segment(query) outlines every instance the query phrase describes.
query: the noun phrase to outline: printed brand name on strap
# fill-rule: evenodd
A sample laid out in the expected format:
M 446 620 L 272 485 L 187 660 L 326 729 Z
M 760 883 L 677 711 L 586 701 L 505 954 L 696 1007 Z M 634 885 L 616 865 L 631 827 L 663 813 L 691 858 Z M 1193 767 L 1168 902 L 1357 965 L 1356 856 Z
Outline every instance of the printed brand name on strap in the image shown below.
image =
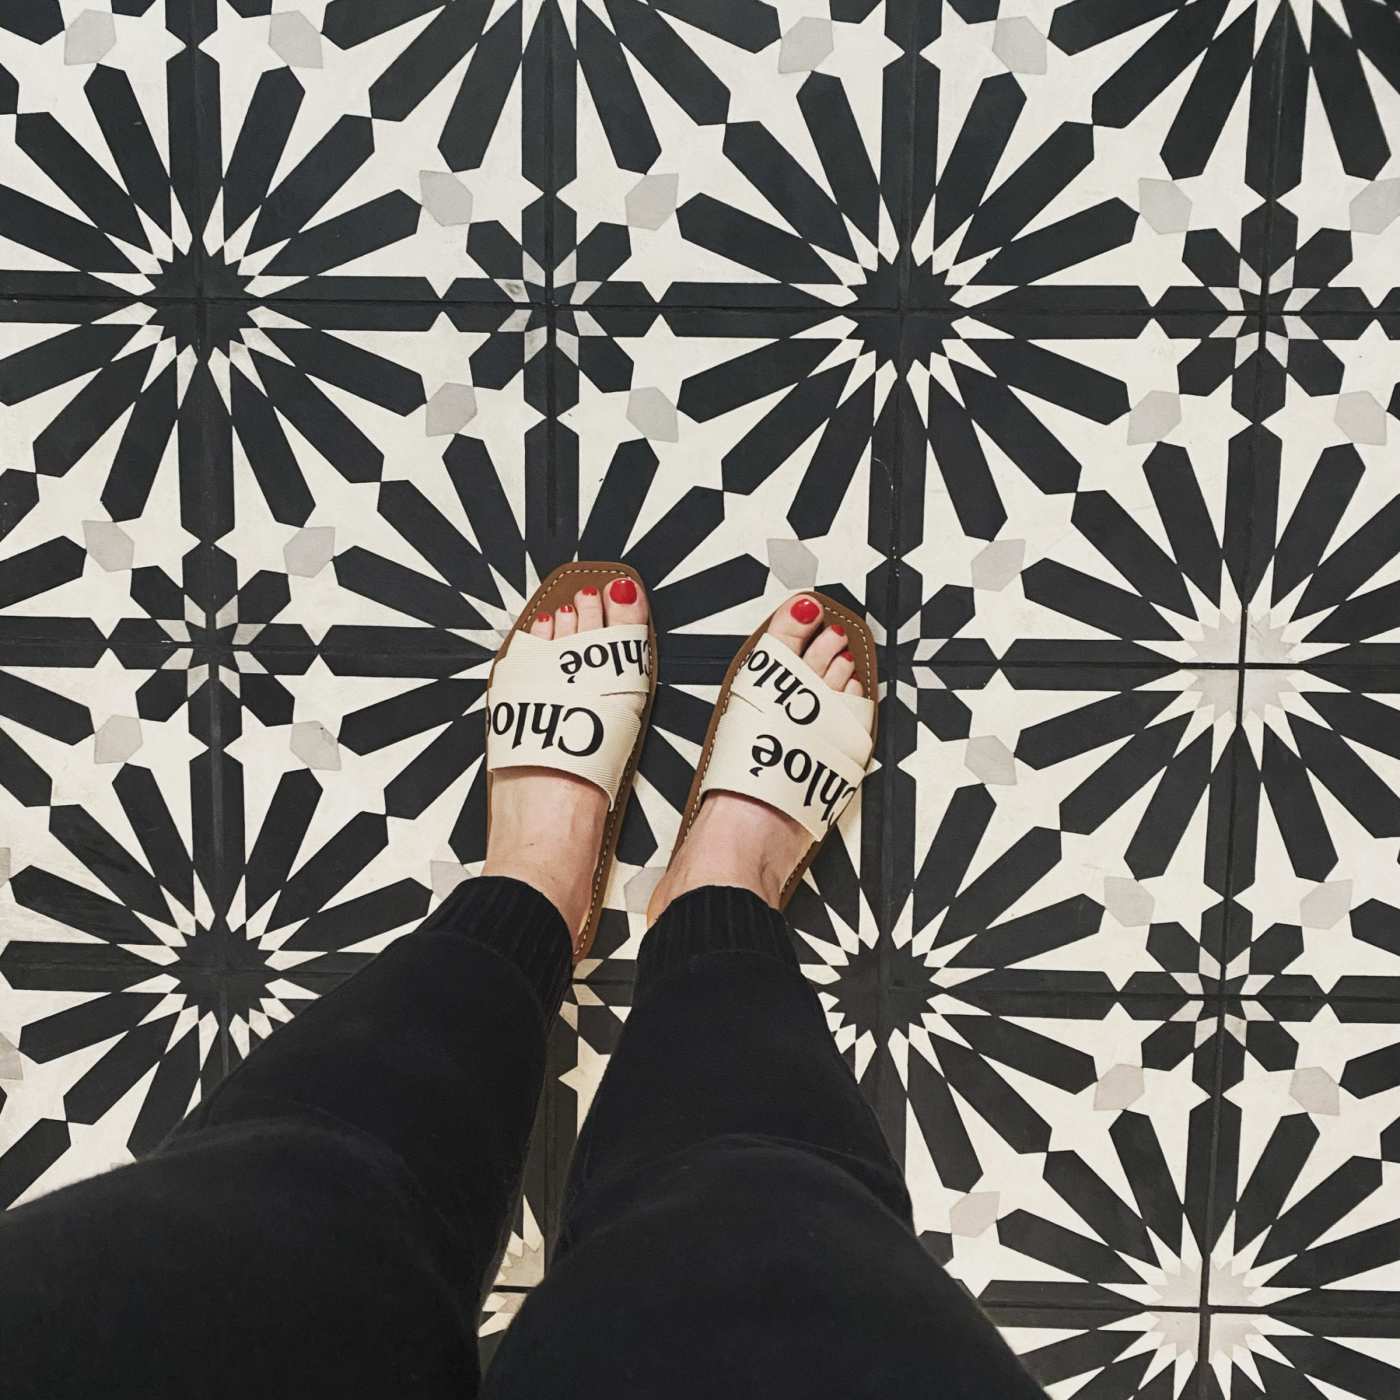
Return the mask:
M 648 679 L 652 672 L 651 644 L 648 638 L 593 643 L 578 649 L 569 649 L 560 653 L 559 664 L 569 684 L 573 684 L 580 671 L 585 667 L 592 669 L 611 667 L 617 677 L 634 673 Z
M 538 747 L 544 751 L 556 746 L 564 753 L 579 758 L 590 756 L 600 748 L 604 734 L 603 721 L 597 713 L 583 706 L 566 707 L 562 704 L 535 701 L 518 704 L 502 701 L 487 708 L 487 722 L 491 733 L 502 739 L 509 735 L 511 750 L 520 748 L 527 734 L 540 740 Z
M 760 689 L 770 684 L 779 698 L 779 705 L 793 722 L 800 725 L 811 724 L 821 712 L 821 702 L 817 693 L 784 665 L 762 648 L 756 648 L 749 656 L 745 668 L 757 676 L 755 686 Z
M 805 785 L 803 807 L 811 807 L 814 803 L 822 810 L 824 820 L 829 823 L 837 805 L 855 790 L 853 786 L 819 760 L 800 748 L 790 747 L 785 751 L 780 740 L 772 734 L 762 734 L 750 749 L 755 764 L 749 771 L 754 776 L 760 776 L 762 769 L 781 766 L 781 771 L 792 782 L 800 786 Z

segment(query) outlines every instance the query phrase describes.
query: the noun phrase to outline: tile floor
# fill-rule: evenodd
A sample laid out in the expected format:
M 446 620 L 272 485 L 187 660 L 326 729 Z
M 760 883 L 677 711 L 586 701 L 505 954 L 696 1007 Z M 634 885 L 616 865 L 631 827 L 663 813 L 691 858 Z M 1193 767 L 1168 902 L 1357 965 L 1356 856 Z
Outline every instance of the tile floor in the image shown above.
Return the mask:
M 569 556 L 625 556 L 650 579 L 665 640 L 662 691 L 601 939 L 563 1010 L 519 1227 L 483 1327 L 497 1335 L 536 1279 L 570 1142 L 626 1017 L 644 899 L 669 844 L 715 687 L 734 644 L 788 590 L 818 584 L 867 609 L 885 648 L 879 770 L 793 906 L 805 964 L 907 1170 L 926 1247 L 980 1296 L 1056 1397 L 1394 1397 L 1400 1381 L 1400 15 L 1383 0 L 19 0 L 0 14 L 0 1201 L 24 1199 L 145 1148 L 257 1041 L 418 919 L 482 856 L 481 695 L 485 660 L 540 573 Z

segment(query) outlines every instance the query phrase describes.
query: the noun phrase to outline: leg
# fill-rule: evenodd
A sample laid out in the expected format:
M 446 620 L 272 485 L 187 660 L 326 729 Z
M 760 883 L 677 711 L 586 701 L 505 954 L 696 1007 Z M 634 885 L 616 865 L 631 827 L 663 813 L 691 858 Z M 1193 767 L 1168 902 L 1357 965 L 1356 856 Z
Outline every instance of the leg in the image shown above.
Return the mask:
M 470 1397 L 477 1389 L 476 1317 L 481 1295 L 493 1277 L 516 1194 L 543 1073 L 544 1043 L 568 978 L 571 941 L 586 913 L 609 803 L 601 788 L 569 776 L 525 767 L 495 775 L 485 878 L 462 886 L 429 922 L 277 1034 L 230 1077 L 151 1159 L 23 1206 L 0 1222 L 0 1324 L 6 1397 L 296 1394 Z M 647 601 L 634 586 L 614 583 L 606 598 L 586 587 L 553 618 L 537 616 L 530 631 L 543 638 L 647 619 Z M 77 1313 L 87 1321 L 81 1339 L 54 1324 Z
M 4 1317 L 7 1396 L 226 1394 L 470 1396 L 476 1389 L 475 1315 L 505 1237 L 543 1074 L 544 1043 L 568 975 L 569 937 L 561 916 L 543 895 L 513 879 L 466 882 L 431 920 L 277 1033 L 225 1081 L 152 1158 L 21 1206 L 0 1222 L 0 1316 Z M 88 1320 L 80 1338 L 54 1321 L 78 1313 Z
M 744 889 L 712 887 L 689 892 L 671 906 L 641 946 L 635 1006 L 580 1135 L 566 1191 L 558 1254 L 567 1253 L 576 1226 L 581 1235 L 594 1184 L 633 1173 L 696 1144 L 735 1135 L 757 1135 L 799 1144 L 851 1170 L 896 1216 L 910 1218 L 910 1200 L 877 1121 L 833 1041 L 814 993 L 800 973 L 787 926 L 782 916 Z
M 551 1394 L 550 1377 L 567 1374 L 577 1396 L 930 1396 L 1026 1400 L 1041 1393 L 967 1295 L 923 1252 L 913 1234 L 908 1195 L 876 1122 L 832 1041 L 815 995 L 799 971 L 785 922 L 772 906 L 812 838 L 798 822 L 740 793 L 709 795 L 652 899 L 653 927 L 639 957 L 635 1005 L 582 1132 L 572 1167 L 554 1269 L 521 1310 L 486 1379 L 486 1394 L 517 1397 Z M 840 625 L 823 626 L 818 600 L 798 596 L 768 626 L 835 690 L 860 693 Z
M 711 888 L 675 900 L 642 947 L 635 1005 L 580 1139 L 567 1192 L 563 1230 L 553 1270 L 522 1308 L 487 1377 L 485 1394 L 515 1397 L 548 1394 L 548 1377 L 569 1374 L 575 1395 L 762 1396 L 810 1395 L 972 1397 L 1026 1400 L 1041 1394 L 975 1304 L 923 1251 L 913 1235 L 907 1193 L 876 1122 L 832 1042 L 816 998 L 798 969 L 781 917 L 746 890 Z

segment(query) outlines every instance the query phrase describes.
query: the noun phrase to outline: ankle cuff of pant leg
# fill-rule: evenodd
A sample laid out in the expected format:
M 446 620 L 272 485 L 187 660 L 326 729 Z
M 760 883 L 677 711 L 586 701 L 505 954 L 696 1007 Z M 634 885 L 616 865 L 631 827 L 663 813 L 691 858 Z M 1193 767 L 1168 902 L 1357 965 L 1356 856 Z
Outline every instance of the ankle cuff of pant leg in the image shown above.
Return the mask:
M 504 876 L 482 877 L 463 881 L 424 924 L 423 929 L 451 931 L 493 950 L 514 965 L 535 991 L 548 1026 L 557 1013 L 571 976 L 572 944 L 565 921 L 553 903 L 531 885 Z
M 726 886 L 710 886 L 693 890 L 673 901 L 643 940 L 637 960 L 637 994 L 667 972 L 698 956 L 725 951 L 741 951 L 766 955 L 796 970 L 798 962 L 789 927 L 783 915 L 749 890 Z

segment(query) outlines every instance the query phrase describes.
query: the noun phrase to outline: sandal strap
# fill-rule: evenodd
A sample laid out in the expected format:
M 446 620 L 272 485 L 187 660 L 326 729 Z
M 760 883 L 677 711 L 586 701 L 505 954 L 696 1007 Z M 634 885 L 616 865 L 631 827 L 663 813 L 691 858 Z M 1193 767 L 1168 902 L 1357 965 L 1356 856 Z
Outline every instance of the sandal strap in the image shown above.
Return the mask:
M 700 791 L 725 790 L 756 798 L 797 820 L 819 840 L 842 813 L 864 777 L 873 746 L 871 730 L 874 701 L 832 690 L 799 656 L 777 638 L 765 636 L 758 641 L 730 684 L 729 703 L 720 721 Z
M 650 688 L 652 661 L 648 627 L 631 624 L 589 631 L 586 638 L 541 639 L 519 631 L 512 636 L 507 652 L 498 663 L 487 691 L 487 771 L 523 766 L 544 767 L 578 776 L 604 790 L 612 807 L 636 744 Z
M 644 624 L 619 624 L 564 638 L 544 639 L 519 630 L 512 635 L 506 654 L 497 662 L 491 685 L 524 682 L 545 688 L 561 687 L 559 698 L 593 695 L 634 694 L 645 697 L 649 692 L 653 665 L 649 628 Z

